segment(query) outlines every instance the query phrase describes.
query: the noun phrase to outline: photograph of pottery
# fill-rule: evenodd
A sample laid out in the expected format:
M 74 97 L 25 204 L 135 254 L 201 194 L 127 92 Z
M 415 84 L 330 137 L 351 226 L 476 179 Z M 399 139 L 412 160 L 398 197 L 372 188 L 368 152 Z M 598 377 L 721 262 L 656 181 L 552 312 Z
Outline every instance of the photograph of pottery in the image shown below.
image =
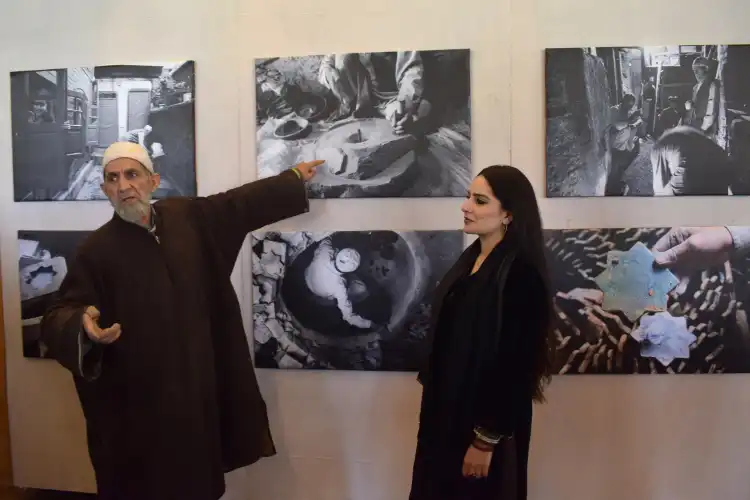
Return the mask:
M 300 162 L 320 159 L 326 162 L 309 185 L 310 197 L 315 198 L 409 197 L 463 197 L 470 181 L 471 165 L 470 50 L 427 51 L 348 53 L 262 59 L 255 61 L 256 98 L 257 176 L 263 178 L 274 175 Z
M 254 235 L 252 243 L 253 303 L 253 329 L 256 365 L 260 368 L 365 370 L 372 371 L 416 371 L 419 366 L 419 355 L 428 331 L 433 290 L 463 250 L 463 234 L 459 231 L 341 231 L 337 232 L 270 232 Z

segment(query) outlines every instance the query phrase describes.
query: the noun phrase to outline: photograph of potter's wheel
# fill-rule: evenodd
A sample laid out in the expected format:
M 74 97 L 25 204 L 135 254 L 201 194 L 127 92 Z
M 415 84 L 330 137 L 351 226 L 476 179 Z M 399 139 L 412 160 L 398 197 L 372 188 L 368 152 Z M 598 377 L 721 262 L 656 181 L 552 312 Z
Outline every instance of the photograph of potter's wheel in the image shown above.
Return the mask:
M 344 231 L 340 232 L 269 232 L 252 235 L 253 331 L 256 366 L 260 368 L 414 371 L 418 369 L 420 349 L 427 333 L 433 292 L 437 284 L 463 251 L 463 234 L 459 231 Z
M 437 51 L 351 53 L 263 59 L 255 61 L 256 92 L 257 158 L 258 178 L 273 176 L 300 162 L 320 159 L 326 162 L 309 184 L 310 197 L 315 198 L 399 197 L 463 197 L 471 179 L 470 50 Z

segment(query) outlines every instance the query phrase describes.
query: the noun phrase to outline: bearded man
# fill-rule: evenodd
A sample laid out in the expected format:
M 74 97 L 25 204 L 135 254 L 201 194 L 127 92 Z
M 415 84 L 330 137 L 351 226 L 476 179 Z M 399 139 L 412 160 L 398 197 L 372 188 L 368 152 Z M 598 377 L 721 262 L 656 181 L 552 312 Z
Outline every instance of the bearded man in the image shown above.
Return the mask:
M 309 210 L 305 183 L 322 161 L 301 164 L 276 176 L 257 181 L 215 195 L 193 198 L 174 197 L 150 203 L 160 180 L 145 149 L 138 144 L 119 141 L 105 150 L 102 188 L 115 210 L 112 219 L 84 239 L 59 291 L 59 297 L 42 320 L 42 336 L 51 356 L 72 373 L 86 422 L 89 453 L 95 472 L 99 497 L 108 500 L 217 500 L 225 491 L 224 473 L 276 454 L 265 405 L 257 384 L 237 298 L 229 277 L 248 232 Z

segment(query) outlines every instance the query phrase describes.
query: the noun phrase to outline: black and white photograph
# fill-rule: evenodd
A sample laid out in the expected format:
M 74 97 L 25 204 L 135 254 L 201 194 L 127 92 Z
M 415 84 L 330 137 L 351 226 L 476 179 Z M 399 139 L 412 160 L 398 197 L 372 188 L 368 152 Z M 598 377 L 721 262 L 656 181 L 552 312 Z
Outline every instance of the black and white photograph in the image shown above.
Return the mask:
M 470 50 L 456 50 L 344 53 L 259 59 L 255 60 L 256 100 L 256 148 L 258 178 L 273 176 L 301 162 L 315 160 L 326 161 L 309 184 L 310 198 L 463 197 L 471 180 L 471 144 Z
M 90 232 L 84 231 L 18 231 L 19 263 L 19 278 L 22 322 L 23 356 L 29 358 L 46 358 L 46 348 L 40 340 L 40 323 L 44 313 L 56 297 L 61 284 L 67 273 L 69 264 L 74 257 L 77 247 Z
M 438 283 L 463 251 L 463 233 L 459 231 L 376 231 L 308 232 L 270 232 L 253 235 L 252 247 L 253 303 L 253 329 L 256 366 L 260 368 L 361 370 L 366 371 L 418 371 L 419 351 L 427 334 L 433 293 Z
M 750 45 L 675 45 L 670 46 L 551 48 L 546 50 L 546 187 L 547 197 L 652 196 L 735 196 L 750 194 Z
M 51 69 L 11 72 L 11 97 L 14 197 L 16 202 L 37 201 L 72 201 L 107 200 L 101 188 L 103 170 L 102 161 L 104 150 L 114 142 L 127 141 L 141 144 L 148 150 L 156 172 L 161 175 L 161 185 L 154 195 L 157 199 L 173 196 L 193 196 L 197 193 L 195 156 L 195 69 L 193 60 L 149 65 L 118 65 Z
M 750 328 L 748 324 L 748 305 L 750 301 L 750 227 L 676 227 L 672 228 L 630 228 L 546 230 L 545 240 L 554 296 L 556 349 L 555 372 L 559 374 L 709 374 L 750 372 Z

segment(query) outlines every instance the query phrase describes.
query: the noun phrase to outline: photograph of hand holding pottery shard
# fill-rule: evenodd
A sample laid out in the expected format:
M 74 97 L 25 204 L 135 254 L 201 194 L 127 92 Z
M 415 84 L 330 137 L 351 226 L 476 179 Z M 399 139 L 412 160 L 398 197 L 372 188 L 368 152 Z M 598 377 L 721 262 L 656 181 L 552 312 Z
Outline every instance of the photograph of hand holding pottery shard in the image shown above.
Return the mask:
M 408 197 L 462 197 L 471 181 L 470 50 L 423 51 L 348 53 L 262 59 L 255 61 L 257 130 L 257 161 L 259 178 L 272 176 L 300 162 L 320 159 L 326 162 L 309 184 L 310 197 L 315 198 Z
M 721 196 L 750 194 L 750 45 L 676 45 L 672 46 L 555 48 L 546 50 L 547 170 L 547 197 L 645 196 Z
M 670 228 L 571 229 L 546 231 L 546 244 L 557 316 L 554 333 L 557 340 L 555 372 L 561 374 L 607 374 L 750 373 L 750 329 L 748 325 L 748 300 L 750 296 L 750 227 L 677 227 Z

